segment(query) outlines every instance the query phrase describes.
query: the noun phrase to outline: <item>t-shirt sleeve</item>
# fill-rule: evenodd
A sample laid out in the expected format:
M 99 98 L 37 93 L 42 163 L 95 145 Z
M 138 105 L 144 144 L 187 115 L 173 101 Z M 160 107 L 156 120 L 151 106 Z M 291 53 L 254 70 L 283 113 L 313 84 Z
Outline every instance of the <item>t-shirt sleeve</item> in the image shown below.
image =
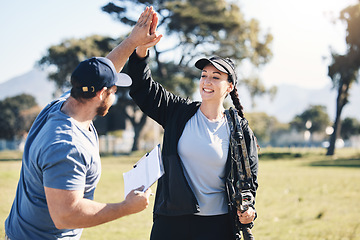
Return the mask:
M 66 190 L 82 190 L 85 188 L 86 176 L 86 167 L 85 162 L 82 156 L 74 145 L 66 143 L 57 143 L 59 144 L 54 144 L 45 151 L 42 155 L 41 162 L 39 163 L 42 169 L 43 175 L 43 185 L 47 187 Z

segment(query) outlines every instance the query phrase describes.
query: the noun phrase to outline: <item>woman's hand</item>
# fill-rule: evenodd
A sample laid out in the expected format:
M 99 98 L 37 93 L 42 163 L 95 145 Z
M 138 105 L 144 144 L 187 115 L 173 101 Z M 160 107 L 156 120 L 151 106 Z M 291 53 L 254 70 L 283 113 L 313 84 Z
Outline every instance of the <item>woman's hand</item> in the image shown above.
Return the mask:
M 237 213 L 239 217 L 240 222 L 243 224 L 248 224 L 252 222 L 254 220 L 255 216 L 255 210 L 251 207 L 249 207 L 248 210 L 242 213 L 239 210 Z
M 156 30 L 158 22 L 158 17 L 156 13 L 154 11 L 152 14 L 152 20 L 150 26 L 149 32 L 150 36 L 155 36 L 152 41 L 149 42 L 145 44 L 138 46 L 136 50 L 137 55 L 142 58 L 146 57 L 147 55 L 148 48 L 155 46 L 155 45 L 159 42 L 163 35 L 158 35 L 157 31 Z
M 137 52 L 140 57 L 145 57 L 147 53 L 147 48 L 151 47 L 157 44 L 161 40 L 162 35 L 157 35 L 156 31 L 158 20 L 157 14 L 154 11 L 152 7 L 147 7 L 140 16 L 130 35 L 108 54 L 106 57 L 112 61 L 117 71 L 120 72 L 124 66 L 126 62 L 136 48 L 139 47 L 139 51 L 138 49 Z

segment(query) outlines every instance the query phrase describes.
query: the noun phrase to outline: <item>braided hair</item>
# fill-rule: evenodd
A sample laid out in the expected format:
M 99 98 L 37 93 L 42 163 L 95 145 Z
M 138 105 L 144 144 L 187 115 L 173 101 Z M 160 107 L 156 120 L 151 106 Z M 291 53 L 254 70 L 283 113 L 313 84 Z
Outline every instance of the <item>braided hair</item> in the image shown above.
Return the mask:
M 240 101 L 239 94 L 238 96 L 238 91 L 236 87 L 236 81 L 237 77 L 235 76 L 234 75 L 235 80 L 234 78 L 233 80 L 231 75 L 229 75 L 228 80 L 231 83 L 233 83 L 234 88 L 232 92 L 230 92 L 230 96 L 232 100 L 233 104 L 238 111 L 238 115 L 242 118 L 244 118 L 244 114 L 243 107 Z M 232 67 L 234 69 L 235 69 L 235 65 L 233 61 L 229 58 L 225 58 L 224 60 L 228 62 Z
M 241 105 L 240 100 L 238 95 L 238 91 L 235 85 L 234 88 L 232 92 L 230 92 L 230 96 L 232 100 L 233 104 L 238 111 L 238 115 L 242 118 L 244 118 L 244 113 L 242 103 Z

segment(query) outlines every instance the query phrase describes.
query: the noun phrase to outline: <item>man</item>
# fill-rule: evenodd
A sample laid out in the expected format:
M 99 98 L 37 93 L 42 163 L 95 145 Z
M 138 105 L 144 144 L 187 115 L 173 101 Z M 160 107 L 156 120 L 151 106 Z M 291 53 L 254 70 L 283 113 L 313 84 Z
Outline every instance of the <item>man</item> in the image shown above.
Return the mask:
M 110 204 L 100 203 L 93 200 L 94 191 L 99 180 L 101 171 L 101 165 L 98 144 L 98 137 L 92 121 L 96 115 L 104 116 L 114 101 L 117 86 L 131 86 L 131 79 L 127 75 L 119 73 L 130 55 L 137 46 L 159 40 L 155 33 L 157 17 L 152 8 L 146 8 L 129 36 L 105 58 L 91 58 L 80 63 L 74 71 L 71 78 L 72 87 L 70 95 L 57 99 L 44 108 L 38 116 L 29 132 L 25 146 L 20 177 L 15 198 L 9 215 L 5 222 L 5 239 L 17 240 L 30 239 L 79 239 L 83 228 L 99 225 L 144 210 L 148 205 L 150 190 L 143 193 L 135 193 L 134 189 L 122 202 Z

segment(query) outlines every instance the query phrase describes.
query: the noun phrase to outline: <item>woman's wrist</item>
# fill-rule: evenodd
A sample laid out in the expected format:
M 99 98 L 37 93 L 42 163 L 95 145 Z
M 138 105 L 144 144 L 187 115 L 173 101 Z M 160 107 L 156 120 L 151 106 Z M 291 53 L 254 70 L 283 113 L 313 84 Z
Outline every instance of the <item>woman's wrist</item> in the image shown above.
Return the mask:
M 139 46 L 136 48 L 136 53 L 139 58 L 145 58 L 147 56 L 148 52 L 148 48 Z

